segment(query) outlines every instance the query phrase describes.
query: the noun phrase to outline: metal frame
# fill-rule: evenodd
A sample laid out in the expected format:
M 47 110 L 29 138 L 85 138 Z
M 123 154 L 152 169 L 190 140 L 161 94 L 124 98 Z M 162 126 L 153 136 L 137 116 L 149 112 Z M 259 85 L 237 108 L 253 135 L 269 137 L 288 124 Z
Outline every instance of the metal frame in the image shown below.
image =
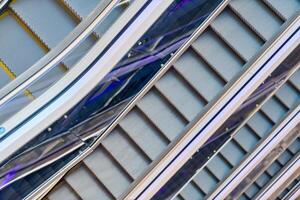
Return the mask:
M 238 132 L 251 118 L 257 111 L 261 109 L 261 108 L 269 99 L 273 97 L 276 92 L 286 83 L 291 76 L 293 76 L 296 71 L 300 69 L 300 62 L 289 74 L 285 79 L 285 80 L 281 82 L 277 87 L 276 85 L 276 89 L 267 96 L 265 100 L 264 100 L 258 105 L 255 108 L 243 121 L 232 133 L 229 139 L 215 152 L 213 153 L 215 154 L 210 157 L 210 160 L 214 158 L 221 150 Z M 198 169 L 198 172 L 193 175 L 177 192 L 172 195 L 171 199 L 174 199 L 185 187 L 187 185 L 195 178 L 198 174 L 209 162 L 208 160 L 202 167 Z
M 246 68 L 236 82 L 232 83 L 227 90 L 217 101 L 214 105 L 210 107 L 206 114 L 189 126 L 189 127 L 184 136 L 161 160 L 143 177 L 138 182 L 125 197 L 127 199 L 140 199 L 151 198 L 174 174 L 203 144 L 216 130 L 246 99 L 267 77 L 283 60 L 300 42 L 300 30 L 286 45 L 285 42 L 299 27 L 300 21 L 300 17 L 298 16 L 292 20 L 293 22 L 280 35 L 265 51 L 259 58 L 254 61 L 251 66 Z M 284 48 L 278 49 L 285 44 Z M 202 134 L 198 134 L 200 130 Z
M 73 85 L 59 98 L 45 108 L 19 130 L 24 135 L 31 134 L 33 131 L 37 133 L 41 130 L 45 129 L 47 125 L 54 121 L 53 119 L 63 115 L 67 109 L 72 107 L 74 105 L 92 89 L 98 83 L 92 80 L 101 80 L 121 59 L 137 41 L 160 16 L 173 2 L 173 0 L 152 0 L 149 4 L 139 16 L 126 30 L 97 62 L 93 66 L 84 76 Z M 32 193 L 27 197 L 28 199 L 40 197 L 54 185 L 52 184 L 56 182 L 67 172 L 66 168 L 70 169 L 70 165 L 68 165 L 58 173 L 50 180 Z M 94 52 L 103 48 L 103 42 L 101 39 L 93 48 L 73 69 L 78 71 L 79 67 L 86 66 L 87 61 L 91 63 L 98 54 Z M 135 14 L 147 1 L 138 0 L 136 5 L 140 5 L 126 14 L 134 16 Z M 66 84 L 61 80 L 49 90 L 51 93 L 58 90 L 55 88 Z M 129 16 L 121 17 L 123 21 L 129 20 Z M 120 24 L 116 25 L 116 28 L 120 27 Z M 89 148 L 85 151 L 89 151 L 93 148 Z M 86 154 L 82 155 L 80 156 L 86 156 Z M 71 162 L 71 166 L 73 166 Z
M 255 199 L 275 199 L 277 195 L 279 195 L 284 189 L 287 185 L 295 179 L 295 177 L 299 176 L 300 172 L 300 153 L 298 153 L 281 171 L 270 181 L 268 185 L 263 188 L 254 198 Z
M 118 123 L 131 109 L 143 95 L 148 91 L 144 90 L 149 87 L 155 83 L 158 78 L 157 75 L 145 86 L 145 88 L 139 92 L 137 96 L 131 100 L 124 110 L 121 113 L 112 123 L 106 130 L 102 129 L 93 134 L 98 136 L 101 131 L 101 135 L 89 149 L 87 149 L 83 152 L 77 157 L 69 163 L 61 170 L 54 175 L 48 182 L 44 184 L 37 190 L 31 194 L 26 198 L 31 199 L 33 195 L 34 197 L 41 196 L 46 193 L 50 191 L 63 176 L 72 168 L 82 160 L 94 150 L 111 131 Z M 205 20 L 201 27 L 197 29 L 191 37 L 173 56 L 169 64 L 164 67 L 158 72 L 158 76 L 163 75 L 166 70 L 170 68 L 170 67 L 185 51 L 192 43 L 206 28 L 215 17 L 221 12 L 223 8 L 222 4 L 228 5 L 229 0 L 224 0 L 223 2 L 213 13 L 212 15 Z
M 56 161 L 73 152 L 83 146 L 87 140 L 93 137 L 97 137 L 99 135 L 99 131 L 100 133 L 105 130 L 106 126 L 101 129 L 96 133 L 94 133 L 90 135 L 85 136 L 81 138 L 80 139 L 81 142 L 79 143 L 74 143 L 73 145 L 69 146 L 65 149 L 61 150 L 60 153 L 58 153 L 54 154 L 58 156 L 54 157 L 51 157 L 51 159 L 47 158 L 47 159 L 41 162 L 35 163 L 35 167 L 29 170 L 25 170 L 22 174 L 17 176 L 11 180 L 0 186 L 0 190 L 5 187 L 20 179 L 37 171 L 38 170 L 48 166 L 49 165 Z M 125 103 L 123 102 L 120 103 L 116 105 L 104 112 L 108 112 L 121 104 Z M 61 137 L 59 136 L 60 137 L 55 137 L 52 139 L 54 143 Z M 32 147 L 35 148 L 39 148 L 39 144 L 37 147 Z M 100 115 L 103 114 L 101 111 Z M 47 139 L 46 144 L 48 141 Z
M 225 5 L 226 6 L 229 2 L 231 0 L 223 0 L 223 2 L 210 17 L 207 18 L 203 23 L 192 35 L 184 45 L 172 55 L 172 57 L 158 72 L 144 87 L 130 102 L 126 107 L 120 114 L 105 131 L 100 137 L 93 145 L 92 148 L 95 149 L 103 140 L 117 125 L 130 111 L 136 104 L 151 88 L 168 70 L 180 57 L 190 46 L 197 38 L 209 25 L 217 15 L 219 15 Z
M 103 36 L 80 61 L 78 61 L 72 69 L 62 78 L 39 97 L 19 112 L 9 119 L 2 125 L 6 130 L 9 135 L 1 142 L 0 151 L 0 163 L 2 162 L 17 150 L 44 130 L 81 100 L 85 95 L 99 83 L 93 80 L 100 80 L 114 67 L 117 62 L 130 48 L 139 38 L 140 33 L 144 33 L 147 28 L 147 24 L 135 33 L 128 28 L 125 32 L 107 52 L 94 64 L 98 66 L 91 68 L 81 79 L 74 83 L 76 79 L 82 75 L 91 64 L 97 59 L 99 54 L 105 50 L 105 49 L 131 19 L 147 2 L 147 0 L 138 0 L 133 3 L 111 27 Z M 122 45 L 124 48 L 120 49 L 118 45 Z M 116 49 L 118 49 L 119 53 L 116 53 Z M 68 90 L 65 89 L 69 86 Z M 127 40 L 129 42 L 123 42 Z
M 265 156 L 261 162 L 257 163 L 255 167 L 251 169 L 250 173 L 245 177 L 240 182 L 236 188 L 229 194 L 228 198 L 233 198 L 233 199 L 240 196 L 251 187 L 252 184 L 260 177 L 263 172 L 265 172 L 275 160 L 279 158 L 282 153 L 287 150 L 288 147 L 297 139 L 300 134 L 300 123 L 298 123 L 294 129 L 287 133 L 285 135 L 279 142 L 277 146 L 276 146 L 271 142 L 267 145 L 271 146 L 269 147 L 273 146 L 273 149 L 266 155 Z
M 300 182 L 298 182 L 283 198 L 285 200 L 293 200 L 297 199 L 300 195 Z
M 223 199 L 229 195 L 249 174 L 256 167 L 258 163 L 260 163 L 264 160 L 266 156 L 270 154 L 275 147 L 280 144 L 281 141 L 285 139 L 290 132 L 295 128 L 300 121 L 300 105 L 299 105 L 276 127 L 275 127 L 269 136 L 262 142 L 260 144 L 231 174 L 221 183 L 207 199 Z
M 0 12 L 7 4 L 7 2 L 8 4 L 10 0 L 0 0 Z
M 103 7 L 103 2 L 101 1 L 88 17 L 77 26 L 67 37 L 48 53 L 32 66 L 24 72 L 14 80 L 9 83 L 3 88 L 0 89 L 0 107 L 10 100 L 16 95 L 24 90 L 31 84 L 46 73 L 52 68 L 61 62 L 64 57 L 71 53 L 71 51 L 77 47 L 86 37 L 90 35 L 97 26 L 110 12 L 116 5 L 120 0 L 112 0 L 109 4 Z

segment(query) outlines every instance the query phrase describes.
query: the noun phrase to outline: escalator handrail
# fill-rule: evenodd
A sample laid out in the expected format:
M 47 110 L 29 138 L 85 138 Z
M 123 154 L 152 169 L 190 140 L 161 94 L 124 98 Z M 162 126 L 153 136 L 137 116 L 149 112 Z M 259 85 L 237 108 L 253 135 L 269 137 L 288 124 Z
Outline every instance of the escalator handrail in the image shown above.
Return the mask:
M 228 86 L 225 92 L 212 103 L 209 109 L 204 116 L 201 116 L 190 125 L 188 130 L 185 130 L 184 137 L 178 142 L 174 146 L 167 154 L 162 155 L 160 161 L 143 175 L 138 181 L 122 198 L 129 199 L 142 199 L 146 197 L 152 197 L 166 182 L 210 137 L 223 122 L 232 114 L 234 110 L 238 108 L 246 99 L 261 83 L 275 68 L 275 65 L 269 60 L 275 59 L 272 54 L 276 54 L 276 61 L 279 63 L 295 48 L 300 41 L 299 36 L 300 32 L 299 30 L 300 17 L 297 15 L 291 20 L 287 31 L 283 31 L 280 33 L 280 37 L 276 38 L 276 42 L 272 42 L 268 48 L 264 50 L 267 53 L 263 53 L 252 59 L 252 62 L 246 67 L 232 84 Z M 285 46 L 278 53 L 277 50 L 282 46 Z M 291 36 L 293 39 L 288 40 Z M 270 66 L 265 67 L 267 64 Z
M 283 85 L 287 83 L 290 77 L 292 77 L 297 70 L 299 70 L 299 67 L 295 67 L 284 79 L 278 83 L 270 82 L 271 85 L 273 83 L 272 88 L 276 88 L 270 93 L 269 93 L 267 97 L 260 103 L 256 106 L 254 110 L 249 113 L 242 121 L 234 130 L 231 134 L 230 139 L 222 145 L 219 149 L 214 152 L 214 155 L 211 156 L 210 159 L 213 159 L 222 149 L 245 125 L 257 111 L 261 109 L 268 101 L 268 100 L 272 98 L 275 94 Z M 184 185 L 173 194 L 171 198 L 172 200 L 182 192 L 187 184 L 189 184 L 201 171 L 209 162 L 206 162 L 205 164 L 201 166 L 197 172 L 191 177 L 189 179 Z M 260 93 L 263 95 L 265 95 L 263 91 Z M 235 112 L 237 112 L 241 109 L 239 109 Z M 268 84 L 270 84 L 269 83 L 265 83 Z
M 7 5 L 10 1 L 11 0 L 0 0 L 0 14 Z
M 102 1 L 96 7 L 91 14 L 86 17 L 67 37 L 48 53 L 14 80 L 9 83 L 4 87 L 0 89 L 0 108 L 6 103 L 29 86 L 29 85 L 40 78 L 52 68 L 58 64 L 74 49 L 88 36 L 92 33 L 92 32 L 97 26 L 111 11 L 118 3 L 121 0 L 113 0 L 104 7 Z M 7 1 L 4 0 L 3 4 Z
M 262 188 L 254 197 L 253 199 L 274 199 L 275 196 L 279 193 L 283 191 L 284 187 L 286 187 L 290 184 L 287 182 L 289 182 L 295 178 L 299 175 L 300 157 L 300 152 L 298 152 L 294 157 L 294 158 L 287 163 L 270 181 L 267 185 Z
M 5 138 L 0 147 L 0 161 L 1 163 L 21 147 L 40 133 L 79 102 L 91 90 L 98 84 L 98 80 L 102 80 L 106 75 L 128 51 L 158 18 L 174 0 L 167 0 L 163 1 L 157 0 L 150 1 L 144 0 L 133 1 L 135 2 L 125 11 L 126 16 L 121 16 L 119 21 L 113 25 L 82 59 L 74 66 L 70 72 L 38 98 L 3 124 L 4 127 L 8 129 L 9 136 Z M 115 40 L 115 34 L 118 34 L 124 27 L 126 26 L 119 38 Z M 112 42 L 111 46 L 106 50 L 104 49 Z M 139 15 L 136 19 L 135 15 L 138 13 Z M 130 22 L 134 16 L 133 22 Z M 156 8 L 155 15 L 153 13 Z M 100 53 L 104 55 L 99 56 Z
M 224 180 L 220 185 L 212 194 L 209 198 L 213 199 L 217 199 L 221 197 L 228 196 L 239 184 L 243 179 L 243 177 L 247 177 L 248 174 L 253 171 L 256 166 L 261 162 L 263 162 L 263 159 L 268 155 L 269 155 L 274 148 L 294 130 L 298 125 L 300 117 L 300 105 L 298 105 L 289 113 L 287 117 L 280 122 L 271 132 L 271 133 L 263 142 L 258 145 L 248 157 L 231 173 L 229 177 Z

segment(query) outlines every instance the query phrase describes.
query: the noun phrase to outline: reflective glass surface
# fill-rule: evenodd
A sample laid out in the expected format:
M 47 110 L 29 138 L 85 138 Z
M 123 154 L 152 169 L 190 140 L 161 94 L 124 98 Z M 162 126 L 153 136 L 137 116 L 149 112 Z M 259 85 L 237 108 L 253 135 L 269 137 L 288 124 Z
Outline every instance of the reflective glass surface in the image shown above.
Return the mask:
M 156 194 L 152 199 L 168 199 L 175 195 L 185 184 L 191 180 L 191 179 L 207 162 L 223 145 L 227 141 L 238 131 L 251 114 L 257 111 L 259 105 L 261 105 L 269 99 L 279 87 L 282 84 L 287 81 L 288 78 L 291 73 L 294 73 L 297 68 L 297 64 L 300 59 L 300 45 L 273 71 L 273 72 L 249 97 L 237 110 L 234 114 L 229 117 L 225 122 L 213 135 L 184 165 Z
M 115 68 L 102 80 L 100 80 L 98 86 L 91 91 L 86 97 L 71 110 L 63 116 L 28 144 L 21 149 L 3 164 L 0 170 L 2 173 L 2 180 L 5 184 L 5 174 L 9 173 L 13 166 L 23 166 L 14 171 L 14 175 L 12 179 L 18 177 L 30 168 L 29 160 L 37 165 L 40 163 L 50 163 L 55 161 L 52 155 L 59 155 L 66 151 L 66 148 L 72 147 L 76 151 L 76 146 L 82 142 L 89 145 L 102 134 L 105 129 L 123 109 L 128 103 L 147 83 L 170 58 L 173 53 L 179 48 L 219 4 L 221 0 L 212 1 L 206 0 L 176 0 L 165 12 L 153 26 L 149 29 L 123 58 Z M 45 156 L 37 156 L 36 152 L 41 151 L 38 149 L 49 149 L 49 151 L 44 153 Z M 55 144 L 58 140 L 63 142 L 53 148 L 45 148 L 44 145 Z M 24 157 L 31 158 L 26 160 L 21 159 Z M 79 141 L 73 141 L 75 137 Z M 47 170 L 47 167 L 39 171 Z
M 102 37 L 109 29 L 111 25 L 115 23 L 119 18 L 128 8 L 135 0 L 130 1 L 122 1 L 118 2 L 114 8 L 110 12 L 107 16 L 102 19 L 96 26 L 93 32 L 87 35 L 85 39 L 81 40 L 79 44 L 73 48 L 65 57 L 63 57 L 59 63 L 50 67 L 48 71 L 39 77 L 27 87 L 21 91 L 17 94 L 11 99 L 4 104 L 0 106 L 0 126 L 10 119 L 15 114 L 31 103 L 36 99 L 43 94 L 47 92 L 48 89 L 56 83 L 70 71 L 76 64 Z M 4 134 L 0 134 L 0 138 L 6 136 L 5 132 Z M 71 36 L 75 32 L 71 32 L 66 38 Z M 30 66 L 26 67 L 30 69 Z M 42 56 L 41 60 L 44 58 Z M 1 90 L 1 83 L 0 88 Z
M 50 177 L 50 175 L 51 175 L 60 170 L 64 167 L 65 163 L 66 164 L 74 158 L 79 155 L 80 149 L 81 149 L 87 148 L 83 146 L 77 151 L 75 151 L 71 153 L 66 157 L 61 158 L 49 165 L 45 168 L 42 170 L 40 170 L 31 174 L 21 179 L 16 181 L 8 187 L 1 190 L 0 191 L 0 199 L 10 200 L 14 200 L 23 199 L 31 192 Z M 9 178 L 14 176 L 13 171 L 11 173 L 6 175 L 8 181 Z

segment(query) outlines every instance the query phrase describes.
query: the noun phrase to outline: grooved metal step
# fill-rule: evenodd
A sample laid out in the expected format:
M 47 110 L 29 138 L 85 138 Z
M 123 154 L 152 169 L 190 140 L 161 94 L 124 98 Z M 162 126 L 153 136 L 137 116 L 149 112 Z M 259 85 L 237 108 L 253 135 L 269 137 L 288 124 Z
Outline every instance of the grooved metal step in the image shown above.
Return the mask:
M 109 198 L 119 198 L 137 179 L 145 173 L 151 164 L 155 161 L 167 150 L 169 145 L 176 140 L 191 121 L 198 115 L 202 114 L 206 105 L 221 92 L 226 84 L 232 80 L 255 55 L 259 53 L 263 45 L 267 42 L 266 38 L 272 38 L 279 32 L 284 21 L 271 9 L 257 1 L 250 1 L 261 8 L 256 10 L 263 16 L 268 16 L 259 24 L 248 14 L 252 12 L 252 3 L 244 7 L 237 4 L 237 0 L 231 3 L 212 23 L 186 51 L 178 60 L 155 84 L 150 90 L 136 105 L 104 140 L 98 148 L 79 164 L 87 166 L 84 173 L 80 170 L 75 169 L 64 177 L 64 180 L 69 180 L 68 185 L 57 186 L 46 198 L 53 199 L 59 199 L 55 196 L 60 187 L 71 187 L 72 195 L 65 194 L 65 198 L 77 195 L 78 198 L 84 198 L 87 192 L 87 188 L 95 187 L 103 192 L 110 193 Z M 274 97 L 274 106 L 281 111 L 274 119 L 269 118 L 266 113 L 270 112 L 267 107 L 257 113 L 249 122 L 245 128 L 241 130 L 240 134 L 244 134 L 252 140 L 252 144 L 234 138 L 222 151 L 211 164 L 204 169 L 190 187 L 200 192 L 203 196 L 212 190 L 219 181 L 224 177 L 226 172 L 239 162 L 251 147 L 258 141 L 265 136 L 276 123 L 290 108 L 291 101 L 298 101 L 300 97 L 299 91 L 295 90 L 297 96 L 292 95 L 290 100 L 285 104 Z M 78 176 L 78 173 L 85 174 L 94 174 L 93 179 L 85 177 L 86 182 L 81 182 L 80 188 L 71 186 L 79 183 L 76 179 L 71 182 L 71 176 Z M 224 171 L 216 170 L 221 162 L 225 166 Z M 266 29 L 271 28 L 267 33 L 260 27 L 264 25 Z M 97 185 L 93 184 L 94 180 L 97 180 Z M 176 198 L 182 199 L 184 197 L 180 196 Z M 239 16 L 234 12 L 240 12 Z M 296 79 L 296 85 L 300 81 Z M 294 96 L 298 100 L 292 100 Z M 231 10 L 234 6 L 235 11 Z
M 300 79 L 295 79 L 300 73 L 299 68 L 282 86 L 245 124 L 221 149 L 214 157 L 209 160 L 207 165 L 200 170 L 197 174 L 182 190 L 178 195 L 180 197 L 184 199 L 203 199 L 216 189 L 219 184 L 229 175 L 233 172 L 236 167 L 251 153 L 260 142 L 270 134 L 273 127 L 277 125 L 294 106 L 300 103 L 300 90 L 296 90 L 290 101 L 294 103 L 289 106 L 285 105 L 280 99 L 285 99 L 285 95 L 291 88 L 293 84 L 300 84 Z M 287 149 L 263 175 L 242 195 L 242 199 L 250 199 L 255 195 L 258 190 L 259 185 L 262 185 L 267 178 L 275 175 L 276 171 L 280 170 L 285 163 L 300 150 L 300 141 L 298 137 Z
M 253 199 L 253 198 L 262 188 L 268 184 L 268 183 L 279 171 L 281 169 L 291 160 L 295 157 L 295 156 L 300 150 L 300 139 L 299 137 L 278 157 L 280 158 L 276 159 L 266 171 L 258 177 L 256 181 L 242 194 L 242 198 Z
M 1 33 L 0 42 L 0 57 L 1 59 L 13 73 L 17 76 L 19 75 L 29 67 L 32 65 L 45 54 L 45 49 L 43 49 L 42 44 L 38 43 L 39 42 L 32 37 L 36 37 L 30 33 L 27 28 L 19 24 L 21 23 L 18 17 L 12 12 L 6 12 L 0 22 L 0 35 Z M 7 30 L 11 30 L 9 34 L 6 34 Z M 3 85 L 0 86 L 3 87 Z
M 85 18 L 97 5 L 101 0 L 90 0 L 87 6 L 86 3 L 86 2 L 79 0 L 60 0 L 62 1 L 70 8 L 71 12 L 72 12 L 81 19 Z
M 276 0 L 263 0 L 263 2 L 269 6 L 274 12 L 284 19 L 287 19 L 293 15 L 298 11 L 299 11 L 299 1 L 297 0 L 290 0 L 286 1 Z
M 60 1 L 50 1 L 27 0 L 23 1 L 18 1 L 9 7 L 21 18 L 31 31 L 35 33 L 45 45 L 47 49 L 52 49 L 61 41 L 77 26 L 80 21 L 76 21 L 70 14 L 70 10 L 62 5 L 61 5 Z M 73 55 L 79 52 L 84 51 L 84 49 L 89 49 L 89 47 L 93 46 L 94 42 L 93 38 L 89 38 L 84 41 L 84 44 L 81 44 L 78 49 L 72 53 Z M 66 69 L 70 68 L 75 64 L 73 60 L 65 60 L 64 62 Z M 89 6 L 90 2 L 85 5 Z M 48 15 L 50 17 L 44 17 Z
M 65 6 L 58 0 L 21 0 L 19 1 L 13 1 L 0 17 L 0 89 L 27 70 L 39 60 L 47 53 L 56 46 L 79 24 L 81 20 L 77 20 L 72 17 L 71 10 Z M 0 123 L 2 123 L 18 110 L 22 108 L 45 91 L 51 85 L 62 77 L 69 69 L 73 67 L 80 57 L 90 49 L 97 40 L 91 35 L 84 40 L 76 49 L 64 58 L 60 65 L 55 66 L 47 73 L 47 77 L 43 76 L 24 93 L 25 97 L 21 95 L 14 99 L 6 107 L 4 112 L 0 116 Z M 97 6 L 91 1 L 87 1 L 81 8 L 90 11 Z M 103 0 L 103 8 L 108 3 Z

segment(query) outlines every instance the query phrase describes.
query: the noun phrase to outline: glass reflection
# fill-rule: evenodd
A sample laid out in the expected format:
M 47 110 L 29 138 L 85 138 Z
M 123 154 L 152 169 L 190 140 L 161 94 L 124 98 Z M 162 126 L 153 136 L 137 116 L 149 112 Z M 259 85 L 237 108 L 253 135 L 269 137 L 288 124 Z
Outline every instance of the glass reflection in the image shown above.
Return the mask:
M 146 33 L 111 72 L 104 79 L 100 81 L 98 86 L 75 107 L 29 143 L 12 156 L 1 168 L 2 180 L 13 168 L 15 178 L 21 175 L 26 171 L 32 168 L 30 163 L 50 163 L 55 161 L 52 155 L 59 155 L 64 152 L 66 147 L 76 146 L 82 142 L 88 144 L 100 135 L 105 128 L 109 125 L 128 103 L 145 85 L 162 66 L 165 63 L 170 59 L 171 54 L 175 52 L 218 5 L 222 0 L 208 1 L 210 0 L 176 0 L 150 29 Z M 65 139 L 58 145 L 52 145 L 56 148 L 49 148 L 43 147 L 57 142 L 61 136 Z M 39 149 L 48 150 L 42 154 L 45 156 L 39 156 L 36 152 L 40 151 Z M 68 137 L 68 135 L 72 135 L 77 137 Z M 23 160 L 23 157 L 31 158 Z M 77 138 L 79 142 L 72 139 Z M 12 167 L 19 165 L 16 169 Z M 2 183 L 2 187 L 7 185 Z M 40 172 L 48 169 L 47 167 Z
M 258 108 L 257 106 L 263 104 L 268 98 L 272 96 L 274 92 L 278 89 L 280 85 L 287 81 L 288 77 L 297 70 L 298 70 L 297 65 L 300 59 L 300 46 L 298 46 L 273 72 L 249 97 L 235 112 L 231 117 L 227 119 L 224 123 L 213 135 L 190 159 L 155 195 L 152 199 L 169 199 L 175 195 L 202 167 L 206 164 L 210 157 L 214 155 L 217 151 L 224 143 L 230 139 L 243 124 L 252 113 L 256 112 Z
M 36 99 L 43 94 L 52 86 L 69 72 L 82 57 L 86 54 L 109 29 L 111 25 L 117 21 L 120 17 L 129 7 L 135 0 L 126 0 L 120 1 L 115 6 L 96 26 L 95 30 L 92 32 L 68 53 L 58 64 L 51 66 L 51 68 L 32 83 L 25 89 L 21 91 L 4 104 L 0 106 L 0 125 L 9 120 L 12 116 L 31 103 Z M 43 57 L 32 66 L 35 67 L 36 63 L 40 63 L 51 53 L 51 51 Z M 64 38 L 73 37 L 75 34 L 74 30 Z M 27 70 L 34 71 L 28 66 L 24 72 L 26 74 Z M 3 137 L 7 137 L 8 133 L 4 135 L 0 135 L 0 140 Z M 4 83 L 3 87 L 7 85 Z M 0 89 L 2 89 L 1 86 L 0 84 Z M 1 66 L 1 60 L 0 63 Z

